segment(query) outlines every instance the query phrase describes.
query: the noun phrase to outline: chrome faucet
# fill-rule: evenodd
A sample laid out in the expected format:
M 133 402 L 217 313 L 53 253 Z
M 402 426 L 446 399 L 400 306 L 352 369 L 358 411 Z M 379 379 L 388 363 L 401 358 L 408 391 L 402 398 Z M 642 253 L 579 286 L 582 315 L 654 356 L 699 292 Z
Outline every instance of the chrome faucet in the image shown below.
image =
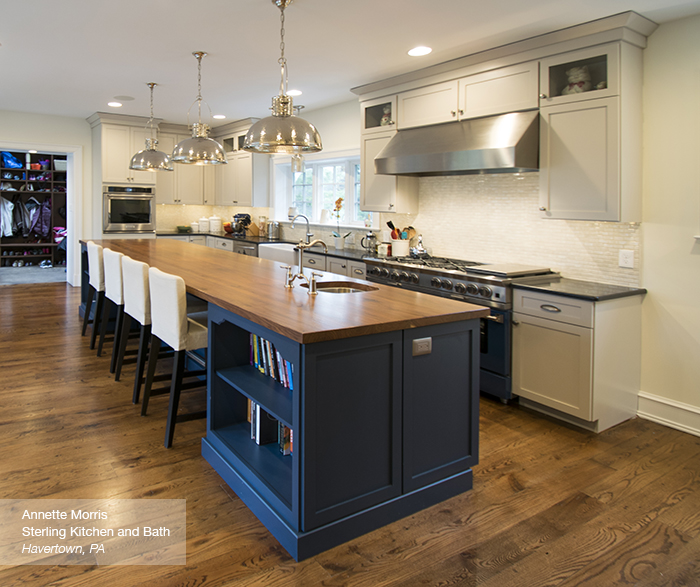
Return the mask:
M 293 287 L 293 284 L 296 279 L 302 280 L 306 282 L 308 287 L 310 284 L 308 279 L 303 272 L 303 251 L 308 248 L 318 245 L 323 246 L 324 253 L 328 252 L 327 246 L 321 239 L 316 239 L 309 243 L 301 241 L 296 245 L 297 251 L 297 273 L 295 274 L 290 266 L 280 266 L 288 271 L 287 272 L 285 280 L 285 287 L 289 289 Z
M 292 219 L 291 228 L 295 228 L 295 222 L 299 217 L 303 218 L 306 222 L 306 242 L 307 246 L 310 242 L 310 238 L 314 235 L 310 231 L 310 225 L 308 217 L 302 214 L 298 214 Z

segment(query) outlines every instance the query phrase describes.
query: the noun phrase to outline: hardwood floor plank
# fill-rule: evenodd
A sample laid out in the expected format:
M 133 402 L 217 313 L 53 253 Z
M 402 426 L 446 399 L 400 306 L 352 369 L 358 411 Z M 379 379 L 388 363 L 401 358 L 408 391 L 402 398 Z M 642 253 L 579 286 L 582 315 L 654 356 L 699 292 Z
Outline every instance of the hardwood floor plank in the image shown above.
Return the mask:
M 0 286 L 0 442 L 4 449 L 0 465 L 0 498 L 44 498 L 187 499 L 187 564 L 182 566 L 0 566 L 0 585 L 34 587 L 92 587 L 103 584 L 112 587 L 324 586 L 329 587 L 433 586 L 532 587 L 635 585 L 642 587 L 700 587 L 700 439 L 638 418 L 596 435 L 519 407 L 483 398 L 480 403 L 480 462 L 474 471 L 474 489 L 300 563 L 294 561 L 200 455 L 205 421 L 178 424 L 174 448 L 163 448 L 166 398 L 154 398 L 145 419 L 131 402 L 133 365 L 126 367 L 119 383 L 109 373 L 109 349 L 99 359 L 89 347 L 89 337 L 80 337 L 79 290 L 61 283 L 26 286 Z M 189 407 L 203 404 L 202 395 L 188 394 L 182 401 Z M 167 361 L 159 361 L 159 368 L 167 372 Z

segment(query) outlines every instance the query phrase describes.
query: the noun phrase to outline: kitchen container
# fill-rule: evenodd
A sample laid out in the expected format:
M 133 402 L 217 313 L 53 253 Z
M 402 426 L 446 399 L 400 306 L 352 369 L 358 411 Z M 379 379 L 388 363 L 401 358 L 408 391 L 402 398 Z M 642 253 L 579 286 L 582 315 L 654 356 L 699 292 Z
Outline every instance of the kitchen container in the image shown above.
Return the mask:
M 199 219 L 199 231 L 202 232 L 208 232 L 210 231 L 209 220 L 208 218 L 204 217 L 203 217 Z
M 266 237 L 271 240 L 276 240 L 280 238 L 280 223 L 277 221 L 268 221 L 266 228 Z
M 392 255 L 396 257 L 403 257 L 409 255 L 409 240 L 391 240 L 392 248 Z
M 193 233 L 195 232 L 199 232 L 199 223 L 197 222 L 192 222 L 190 225 L 191 228 Z
M 209 228 L 210 232 L 222 232 L 222 218 L 215 216 L 209 217 Z

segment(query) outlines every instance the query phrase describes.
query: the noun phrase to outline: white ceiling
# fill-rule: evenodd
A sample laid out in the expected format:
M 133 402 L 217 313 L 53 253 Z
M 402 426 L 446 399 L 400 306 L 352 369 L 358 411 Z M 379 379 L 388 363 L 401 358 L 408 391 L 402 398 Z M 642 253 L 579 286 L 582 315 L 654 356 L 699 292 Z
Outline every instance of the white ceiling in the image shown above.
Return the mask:
M 279 10 L 268 0 L 37 0 L 0 0 L 0 110 L 29 112 L 85 118 L 98 110 L 149 116 L 149 82 L 155 82 L 155 116 L 176 123 L 187 123 L 187 111 L 197 94 L 197 63 L 192 51 L 208 51 L 202 66 L 202 95 L 214 112 L 227 115 L 227 121 L 267 116 L 271 99 L 279 90 Z M 369 0 L 296 0 L 285 12 L 289 87 L 304 91 L 294 102 L 312 109 L 356 99 L 350 88 L 533 36 L 633 9 L 658 24 L 700 12 L 700 0 Z M 412 58 L 405 52 L 416 45 L 430 45 L 434 50 L 428 57 Z M 106 106 L 115 96 L 133 96 L 117 111 Z

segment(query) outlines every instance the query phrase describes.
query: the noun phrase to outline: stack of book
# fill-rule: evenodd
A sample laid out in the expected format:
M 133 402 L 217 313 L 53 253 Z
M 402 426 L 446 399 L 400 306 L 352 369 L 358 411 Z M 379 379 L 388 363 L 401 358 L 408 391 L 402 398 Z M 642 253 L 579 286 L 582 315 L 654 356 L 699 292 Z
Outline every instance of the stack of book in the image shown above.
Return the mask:
M 271 377 L 288 389 L 293 391 L 293 366 L 289 361 L 284 360 L 273 344 L 269 341 L 255 334 L 250 334 L 250 363 L 262 373 Z
M 277 441 L 281 454 L 290 455 L 293 451 L 293 431 L 281 422 L 276 419 L 255 402 L 248 400 L 251 437 L 258 445 L 268 444 Z

